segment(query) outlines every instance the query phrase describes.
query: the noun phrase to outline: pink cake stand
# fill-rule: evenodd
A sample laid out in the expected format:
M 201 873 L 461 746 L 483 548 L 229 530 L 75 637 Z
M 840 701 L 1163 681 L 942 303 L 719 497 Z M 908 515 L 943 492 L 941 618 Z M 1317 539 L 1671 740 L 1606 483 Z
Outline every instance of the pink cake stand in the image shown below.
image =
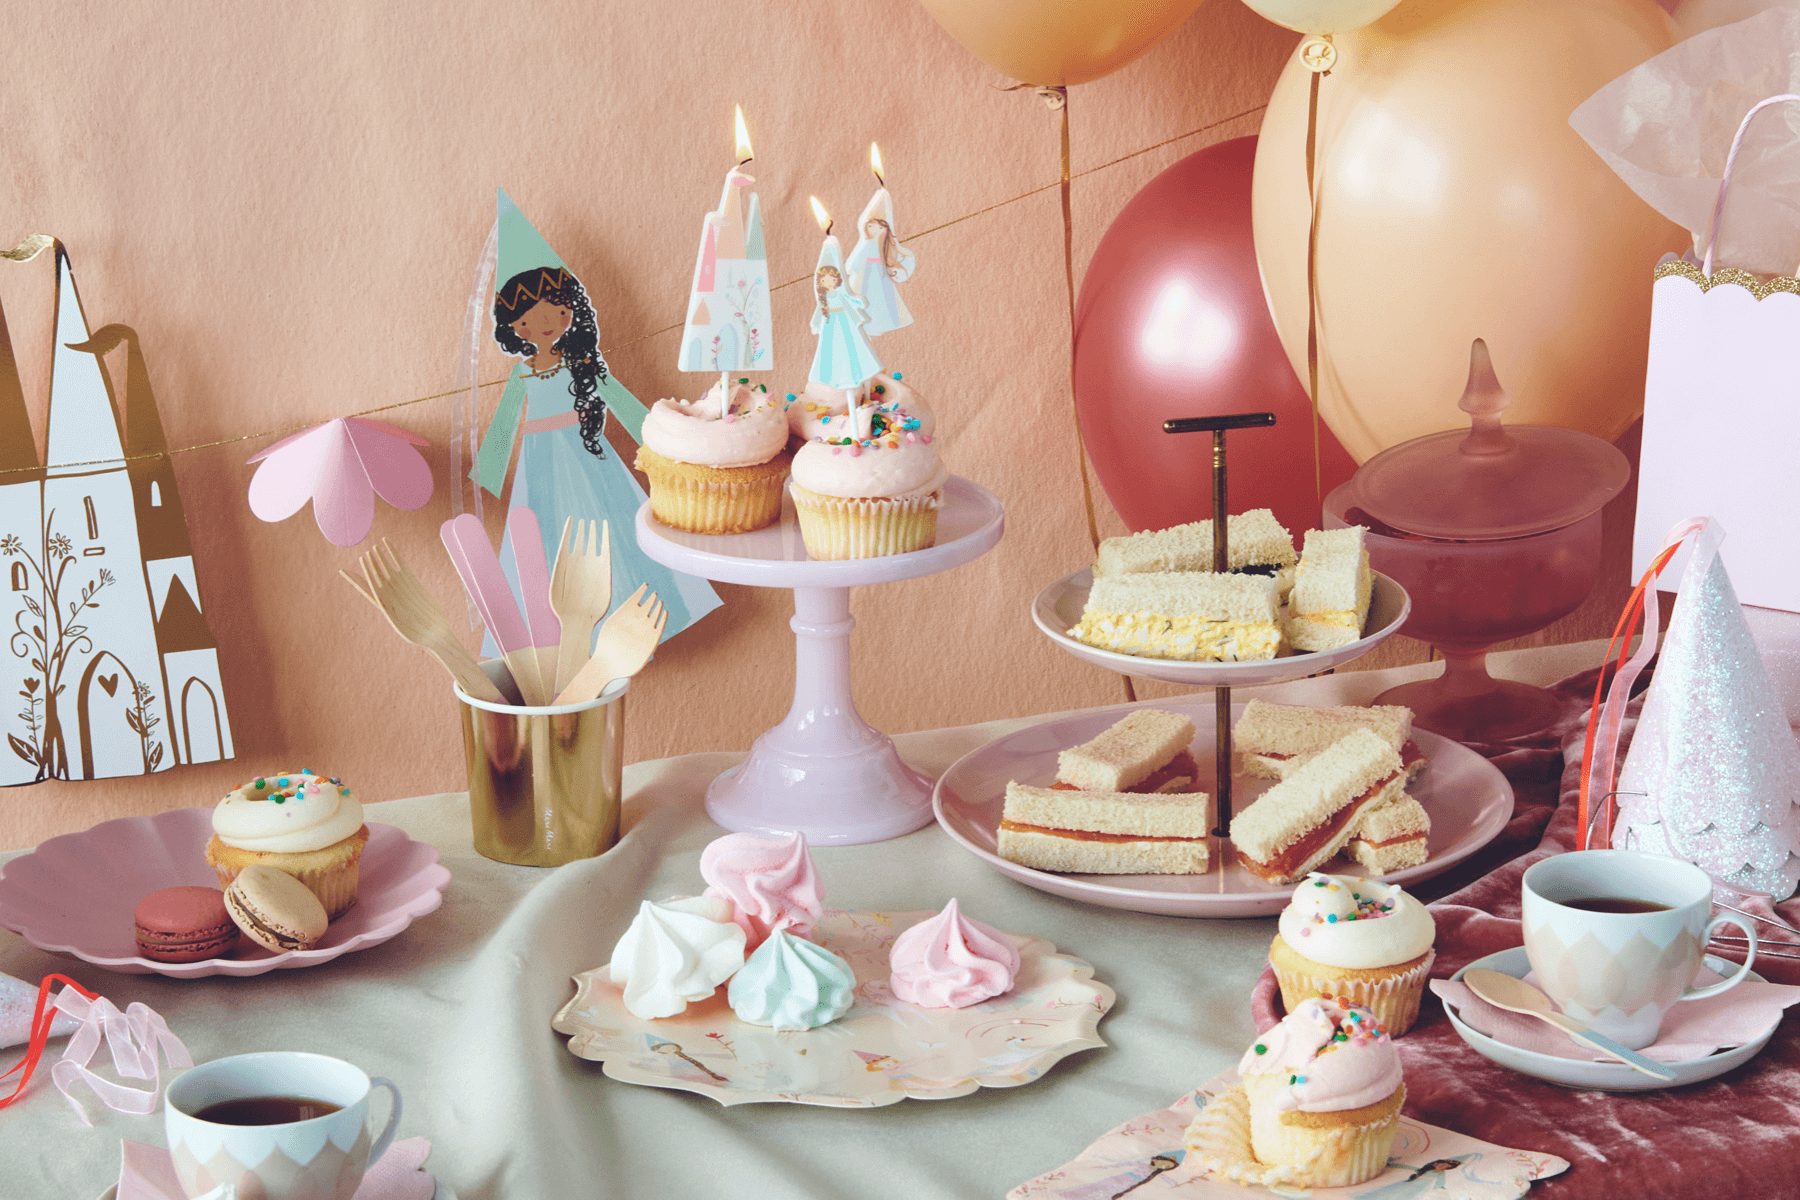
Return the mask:
M 890 738 L 863 721 L 852 700 L 849 640 L 855 622 L 849 612 L 849 588 L 920 577 L 957 567 L 988 552 L 1003 536 L 1003 506 L 993 494 L 968 479 L 952 476 L 945 485 L 936 546 L 906 554 L 845 561 L 812 561 L 805 552 L 790 496 L 784 496 L 782 520 L 769 528 L 741 535 L 693 535 L 665 527 L 652 516 L 647 501 L 636 514 L 639 547 L 651 558 L 673 569 L 720 582 L 793 589 L 795 600 L 796 670 L 794 699 L 786 719 L 757 738 L 746 761 L 716 778 L 707 790 L 706 811 L 718 823 L 731 831 L 782 834 L 798 830 L 813 844 L 844 845 L 880 841 L 908 833 L 932 822 L 932 780 L 903 764 Z

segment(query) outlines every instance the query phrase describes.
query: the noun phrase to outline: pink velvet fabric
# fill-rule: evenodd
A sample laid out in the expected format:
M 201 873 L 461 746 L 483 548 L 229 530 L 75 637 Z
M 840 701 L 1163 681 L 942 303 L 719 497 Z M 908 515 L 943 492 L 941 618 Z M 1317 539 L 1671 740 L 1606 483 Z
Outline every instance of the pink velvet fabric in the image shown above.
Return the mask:
M 1699 1200 L 1800 1198 L 1800 1016 L 1791 1009 L 1764 1052 L 1740 1069 L 1688 1088 L 1622 1094 L 1570 1090 L 1523 1076 L 1492 1063 L 1462 1042 L 1428 989 L 1415 1027 L 1397 1042 L 1405 1071 L 1408 1115 L 1500 1144 L 1553 1153 L 1570 1160 L 1570 1172 L 1532 1186 L 1535 1200 L 1633 1197 Z M 1445 979 L 1474 959 L 1522 944 L 1519 879 L 1532 862 L 1574 848 L 1579 775 L 1588 708 L 1598 672 L 1586 672 L 1555 686 L 1566 702 L 1563 717 L 1553 729 L 1519 742 L 1471 745 L 1504 772 L 1515 790 L 1515 813 L 1503 833 L 1469 864 L 1415 891 L 1430 904 L 1438 925 L 1433 977 Z M 1800 960 L 1765 957 L 1756 962 L 1759 973 L 1776 982 L 1800 984 Z M 1251 1002 L 1259 1029 L 1276 1020 L 1279 995 L 1259 983 Z M 1779 916 L 1800 925 L 1799 899 L 1780 905 Z M 1634 727 L 1647 672 L 1626 721 L 1626 739 Z M 1759 935 L 1791 937 L 1759 923 Z

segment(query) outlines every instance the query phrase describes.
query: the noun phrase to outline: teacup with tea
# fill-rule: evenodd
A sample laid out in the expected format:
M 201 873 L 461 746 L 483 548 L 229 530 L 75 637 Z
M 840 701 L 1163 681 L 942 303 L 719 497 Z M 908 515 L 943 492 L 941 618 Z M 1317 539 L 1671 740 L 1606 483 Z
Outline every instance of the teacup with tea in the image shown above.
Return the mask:
M 1534 864 L 1523 876 L 1523 918 L 1525 949 L 1539 985 L 1566 1015 L 1635 1050 L 1655 1042 L 1665 1015 L 1677 1002 L 1718 995 L 1746 977 L 1756 953 L 1756 934 L 1750 921 L 1730 914 L 1712 918 L 1712 879 L 1701 869 L 1677 859 L 1625 850 L 1584 850 L 1557 855 Z M 1729 923 L 1745 931 L 1750 949 L 1744 964 L 1730 977 L 1706 987 L 1692 987 L 1714 929 Z
M 261 1052 L 214 1060 L 190 1069 L 171 1082 L 165 1094 L 165 1131 L 178 1182 L 191 1200 L 230 1183 L 240 1195 L 260 1195 L 272 1200 L 350 1200 L 371 1161 L 378 1161 L 392 1141 L 401 1113 L 400 1093 L 389 1080 L 370 1077 L 352 1064 L 324 1055 L 293 1052 Z M 367 1125 L 374 1088 L 386 1088 L 392 1099 L 390 1115 L 381 1133 L 372 1139 Z

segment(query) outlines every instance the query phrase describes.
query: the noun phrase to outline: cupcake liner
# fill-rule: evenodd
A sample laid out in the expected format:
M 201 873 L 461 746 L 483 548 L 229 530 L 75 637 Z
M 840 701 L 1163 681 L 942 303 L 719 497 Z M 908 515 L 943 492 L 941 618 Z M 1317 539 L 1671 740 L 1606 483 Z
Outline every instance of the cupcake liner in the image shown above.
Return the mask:
M 307 851 L 288 854 L 238 850 L 220 843 L 216 835 L 208 845 L 207 862 L 213 867 L 221 889 L 228 889 L 242 869 L 254 863 L 271 866 L 297 879 L 312 891 L 326 910 L 328 920 L 335 920 L 355 905 L 358 893 L 361 855 L 366 844 L 366 837 L 355 836 L 318 851 Z
M 791 489 L 805 547 L 810 557 L 816 560 L 859 559 L 905 553 L 935 545 L 941 492 L 909 497 L 883 498 L 845 498 L 826 496 L 795 486 Z
M 1271 1103 L 1253 1107 L 1246 1085 L 1240 1084 L 1209 1101 L 1184 1134 L 1184 1145 L 1198 1156 L 1202 1169 L 1247 1186 L 1318 1188 L 1351 1186 L 1375 1177 L 1385 1169 L 1398 1128 L 1399 1104 L 1384 1117 L 1371 1122 L 1324 1127 L 1283 1123 Z M 1279 1090 L 1280 1084 L 1270 1077 L 1270 1090 Z
M 1383 979 L 1348 979 L 1319 977 L 1271 963 L 1281 992 L 1284 1009 L 1290 1013 L 1304 1000 L 1312 998 L 1335 998 L 1369 1009 L 1392 1038 L 1404 1034 L 1415 1023 L 1436 950 L 1430 950 L 1419 965 L 1410 970 Z
M 779 520 L 784 474 L 757 469 L 759 477 L 739 480 L 720 478 L 704 479 L 662 471 L 639 456 L 650 483 L 650 499 L 653 516 L 665 526 L 687 532 L 711 534 L 727 534 L 747 532 L 766 527 Z

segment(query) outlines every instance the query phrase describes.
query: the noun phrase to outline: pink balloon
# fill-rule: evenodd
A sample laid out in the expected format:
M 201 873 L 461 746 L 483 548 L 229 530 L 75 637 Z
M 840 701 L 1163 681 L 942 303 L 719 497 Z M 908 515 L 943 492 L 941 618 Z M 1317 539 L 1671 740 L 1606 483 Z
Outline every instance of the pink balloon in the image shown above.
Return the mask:
M 1295 536 L 1319 526 L 1321 493 L 1315 486 L 1313 421 L 1309 399 L 1289 367 L 1267 307 L 1255 257 L 1251 223 L 1251 176 L 1257 138 L 1247 137 L 1214 145 L 1173 164 L 1138 193 L 1117 216 L 1096 250 L 1079 292 L 1075 325 L 1075 388 L 1084 444 L 1107 496 L 1132 530 L 1159 528 L 1212 516 L 1211 435 L 1162 433 L 1167 418 L 1267 411 L 1276 413 L 1276 426 L 1227 433 L 1229 506 L 1232 513 L 1267 506 Z M 1347 480 L 1356 464 L 1321 420 L 1317 428 L 1324 493 Z

